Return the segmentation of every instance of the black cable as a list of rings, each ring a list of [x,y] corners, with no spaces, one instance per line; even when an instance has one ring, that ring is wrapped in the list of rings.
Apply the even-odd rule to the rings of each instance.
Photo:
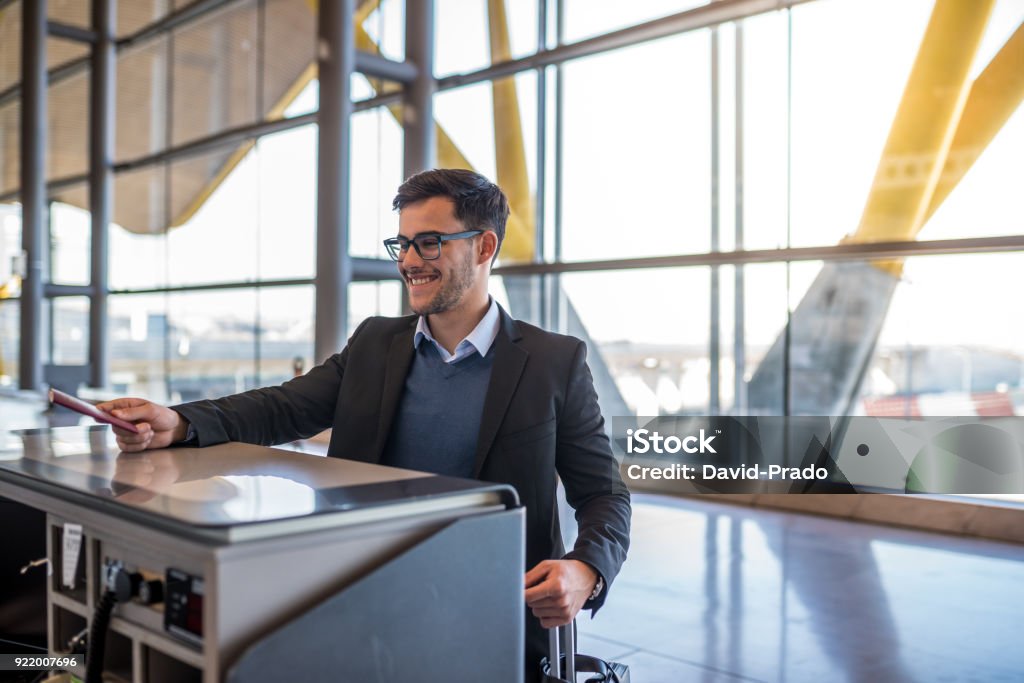
[[[95,609],[90,629],[87,650],[85,683],[102,683],[102,677],[105,649],[106,636],[113,608],[117,601],[117,595],[111,590],[106,590],[103,594]]]

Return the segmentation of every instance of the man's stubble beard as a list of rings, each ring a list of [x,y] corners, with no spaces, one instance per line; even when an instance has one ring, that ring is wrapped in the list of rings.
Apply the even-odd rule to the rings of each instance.
[[[422,316],[442,313],[452,309],[458,305],[466,292],[474,285],[473,270],[473,251],[469,250],[464,260],[453,268],[450,274],[434,297],[424,306],[419,308],[413,307],[413,312]]]

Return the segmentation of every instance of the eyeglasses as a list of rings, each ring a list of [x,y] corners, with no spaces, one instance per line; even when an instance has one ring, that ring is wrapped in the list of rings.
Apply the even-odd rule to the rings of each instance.
[[[422,260],[435,260],[440,257],[443,243],[452,240],[466,239],[482,233],[484,230],[470,230],[453,234],[437,233],[421,233],[411,240],[402,236],[386,239],[383,243],[392,259],[400,262],[411,243]]]

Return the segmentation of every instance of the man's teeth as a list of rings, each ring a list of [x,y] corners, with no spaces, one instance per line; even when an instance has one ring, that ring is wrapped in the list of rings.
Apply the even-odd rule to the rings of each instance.
[[[414,285],[418,285],[425,284],[433,279],[433,276],[428,276],[426,277],[416,277],[410,278],[410,282]]]

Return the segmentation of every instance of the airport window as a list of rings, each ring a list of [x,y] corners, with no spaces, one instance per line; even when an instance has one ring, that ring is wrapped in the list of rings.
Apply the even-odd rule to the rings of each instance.
[[[564,162],[562,172],[562,247],[565,260],[584,260],[656,256],[709,251],[711,202],[709,32],[698,31],[569,62],[564,67]],[[618,88],[608,88],[609,82],[621,84],[628,96],[620,96]]]

